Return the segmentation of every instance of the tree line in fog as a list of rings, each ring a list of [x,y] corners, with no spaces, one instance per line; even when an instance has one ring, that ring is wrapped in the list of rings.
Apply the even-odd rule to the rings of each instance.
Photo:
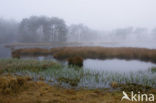
[[[132,27],[117,29],[109,31],[100,31],[94,30],[82,24],[78,24],[66,25],[66,22],[62,19],[55,17],[36,16],[31,16],[33,17],[25,18],[20,22],[17,22],[13,20],[8,20],[0,19],[0,43],[20,42],[55,42],[59,41],[63,42],[68,41],[78,42],[97,41],[105,42],[106,41],[154,41],[156,38],[156,29],[150,30],[150,31],[145,28],[134,28]]]

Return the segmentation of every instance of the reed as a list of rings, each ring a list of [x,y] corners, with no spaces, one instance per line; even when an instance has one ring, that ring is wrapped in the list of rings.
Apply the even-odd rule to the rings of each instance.
[[[47,49],[35,48],[30,48],[20,49],[14,50],[12,53],[12,55],[15,59],[16,57],[18,58],[22,55],[52,55],[57,59],[67,59],[71,57],[78,56],[79,56],[85,59],[85,58],[100,59],[108,59],[112,58],[127,59],[127,60],[131,59],[135,59],[144,61],[148,61],[156,63],[156,49],[152,49],[138,48],[127,48],[123,47],[119,48],[115,48],[97,47],[62,47],[58,48]]]

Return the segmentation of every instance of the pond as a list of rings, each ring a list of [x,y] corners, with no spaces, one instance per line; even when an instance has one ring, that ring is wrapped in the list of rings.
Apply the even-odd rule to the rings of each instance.
[[[147,62],[136,60],[129,60],[113,59],[99,60],[97,59],[88,59],[84,60],[84,68],[92,70],[100,71],[121,72],[126,72],[124,73],[129,72],[127,73],[131,72],[146,71],[150,68],[155,67],[156,67],[156,64],[150,63],[152,62]]]
[[[44,78],[45,81],[51,85],[60,85],[64,87],[70,88],[73,84],[74,85],[78,88],[105,88],[111,88],[111,84],[112,82],[116,82],[120,84],[133,83],[144,85],[147,85],[155,88],[156,86],[156,82],[155,77],[156,79],[156,73],[154,68],[152,71],[151,67],[156,67],[156,64],[154,64],[150,62],[145,62],[137,60],[131,60],[111,59],[100,60],[98,59],[85,59],[83,62],[83,68],[71,67],[67,65],[67,61],[61,61],[54,59],[52,55],[48,55],[46,56],[22,56],[21,59],[28,60],[37,60],[41,61],[45,60],[57,62],[63,65],[56,67],[48,68],[43,71],[42,70],[38,72],[34,72],[27,70],[15,70],[15,73],[22,75],[30,76],[31,77],[35,79],[33,80],[41,80],[38,78]]]
[[[59,82],[58,81],[58,79],[64,82],[67,80],[70,80],[71,82],[76,81],[78,82],[77,86],[79,87],[94,88],[108,88],[110,87],[110,83],[114,82],[123,83],[135,83],[144,85],[148,85],[155,88],[156,86],[156,82],[155,77],[156,79],[156,74],[155,69],[151,69],[152,67],[156,67],[156,64],[149,62],[142,61],[136,60],[107,59],[103,60],[95,59],[85,59],[83,62],[83,69],[79,70],[78,71],[71,67],[68,67],[67,64],[68,64],[67,61],[62,61],[56,60],[52,55],[48,55],[46,56],[21,56],[21,59],[32,60],[37,60],[41,61],[45,60],[57,62],[61,64],[63,64],[62,65],[61,69],[54,69],[48,68],[48,70],[42,71],[38,73],[37,74],[32,72],[26,71],[18,71],[20,74],[25,75],[29,75],[33,77],[34,78],[44,77],[46,81],[55,81],[51,83]],[[0,58],[7,58],[11,57],[10,49],[4,48],[4,46],[0,45]],[[66,84],[63,84],[63,86],[66,86]]]
[[[38,78],[42,77],[49,83],[53,85],[54,84],[60,84],[60,81],[63,87],[70,87],[69,83],[71,82],[71,84],[74,82],[76,86],[76,87],[85,88],[110,88],[110,84],[113,82],[115,82],[123,84],[130,83],[134,83],[143,85],[147,85],[155,88],[156,86],[156,82],[155,77],[156,79],[156,73],[151,70],[152,67],[156,67],[156,64],[154,64],[150,62],[146,62],[135,60],[130,60],[110,59],[103,60],[95,59],[86,59],[82,62],[84,63],[83,68],[76,69],[75,67],[71,67],[67,66],[67,61],[60,61],[56,60],[51,56],[41,56],[31,57],[26,56],[21,58],[22,59],[27,59],[41,60],[39,61],[45,60],[49,60],[53,61],[58,62],[61,64],[63,64],[61,68],[57,69],[59,68],[54,69],[48,68],[47,70],[39,72],[40,73],[25,72],[19,72],[23,75],[29,75],[33,77],[34,78]],[[52,82],[48,82],[49,81],[54,81]],[[155,69],[152,70],[155,71]]]
[[[11,50],[9,48],[5,48],[3,44],[0,44],[0,58],[10,58],[11,56]]]
[[[96,71],[98,72],[103,71],[113,72],[126,73],[132,72],[145,71],[149,70],[149,68],[156,67],[156,64],[150,62],[146,62],[137,60],[132,60],[116,59],[107,59],[103,60],[97,59],[85,59],[83,62],[83,68],[87,70]],[[63,61],[57,60],[50,55],[46,56],[22,56],[21,59],[25,59],[26,60],[30,59],[42,61],[43,60],[49,60],[60,63],[60,64],[67,65],[68,63],[67,61]]]

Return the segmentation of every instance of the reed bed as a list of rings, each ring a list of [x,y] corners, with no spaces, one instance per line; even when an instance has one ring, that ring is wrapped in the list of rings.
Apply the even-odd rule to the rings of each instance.
[[[126,59],[135,59],[144,61],[148,61],[156,63],[156,49],[152,49],[138,48],[124,48],[126,47],[120,48],[115,48],[97,47],[61,47],[59,48],[46,49],[36,48],[27,48],[14,50],[12,53],[12,56],[15,58],[20,58],[20,56],[25,55],[52,55],[57,59],[66,59],[75,56],[79,56],[83,58],[100,59],[109,59],[113,58]]]

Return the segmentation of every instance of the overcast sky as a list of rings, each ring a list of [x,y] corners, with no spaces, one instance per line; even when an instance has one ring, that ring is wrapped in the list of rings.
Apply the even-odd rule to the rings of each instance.
[[[23,18],[28,17],[34,15],[41,15],[50,16],[48,17],[54,16],[62,18],[68,23],[66,24],[70,24],[75,23],[73,24],[81,23],[85,24],[90,27],[99,30],[107,30],[132,26],[137,27],[143,27],[152,28],[156,27],[156,0],[0,0],[0,17],[10,19],[14,19],[19,21]]]

